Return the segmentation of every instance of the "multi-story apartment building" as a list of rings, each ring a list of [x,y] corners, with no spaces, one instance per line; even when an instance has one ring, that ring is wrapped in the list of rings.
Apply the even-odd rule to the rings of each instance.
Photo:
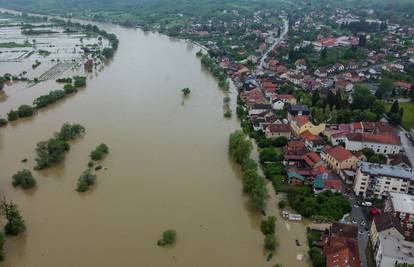
[[[414,218],[414,196],[406,194],[394,193],[388,193],[388,196],[385,202],[384,212],[390,213],[393,217],[397,219],[400,225],[404,232],[403,232],[405,236],[414,236],[414,230],[413,226]]]
[[[388,192],[412,194],[414,189],[414,174],[412,169],[403,167],[379,164],[375,164],[366,162],[359,162],[356,175],[355,177],[354,188],[356,195],[370,198],[385,198]]]

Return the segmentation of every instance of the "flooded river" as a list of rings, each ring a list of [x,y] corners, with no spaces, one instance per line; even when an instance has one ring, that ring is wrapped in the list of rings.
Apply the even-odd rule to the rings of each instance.
[[[182,41],[175,41],[158,34],[145,34],[139,30],[105,24],[105,29],[118,35],[121,43],[113,61],[97,75],[90,75],[86,89],[40,112],[37,116],[0,129],[0,193],[18,204],[26,221],[27,232],[18,238],[8,237],[6,244],[6,260],[1,266],[25,267],[156,266],[183,266],[187,267],[220,266],[227,267],[270,266],[281,262],[285,267],[308,266],[307,262],[296,260],[297,253],[306,253],[304,227],[300,222],[287,225],[279,217],[277,230],[281,245],[270,262],[266,262],[266,254],[263,250],[263,236],[259,228],[261,216],[249,211],[246,197],[242,193],[239,171],[227,157],[228,135],[239,127],[237,120],[223,118],[222,104],[223,94],[210,74],[203,70],[195,54],[199,50]],[[11,186],[11,176],[23,168],[32,169],[36,143],[49,138],[65,122],[78,122],[88,130],[85,137],[71,144],[71,149],[63,163],[45,171],[33,173],[38,182],[36,190],[26,192]],[[77,179],[87,165],[89,152],[102,141],[109,145],[110,155],[103,163],[107,169],[99,172],[96,185],[89,192],[80,194],[75,191]],[[33,87],[21,86],[6,88],[7,96],[0,103],[1,114],[28,102],[50,90],[58,89],[53,82],[45,82]],[[174,247],[157,247],[156,242],[167,228],[175,228],[179,236]],[[193,91],[188,99],[182,100],[180,89],[187,86]],[[273,195],[269,210],[276,215],[276,200]],[[236,97],[234,89],[231,95],[234,109]],[[296,247],[295,239],[300,239],[301,247]],[[28,158],[28,163],[21,163],[22,158]]]

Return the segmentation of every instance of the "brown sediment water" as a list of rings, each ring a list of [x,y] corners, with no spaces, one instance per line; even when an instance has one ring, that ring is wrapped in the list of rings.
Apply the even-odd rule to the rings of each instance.
[[[223,93],[218,89],[216,80],[202,68],[194,54],[199,50],[183,41],[172,40],[165,36],[103,23],[105,29],[116,34],[121,41],[114,59],[97,75],[89,75],[87,88],[68,98],[47,108],[32,118],[18,121],[0,129],[0,193],[17,203],[26,221],[27,231],[19,237],[8,237],[5,245],[6,259],[0,266],[26,267],[119,266],[184,266],[188,267],[219,266],[270,266],[281,262],[285,267],[308,266],[305,242],[305,228],[303,223],[289,223],[289,228],[279,216],[277,232],[281,245],[270,262],[266,262],[266,254],[263,249],[263,236],[259,229],[261,216],[251,211],[242,190],[239,169],[228,159],[227,146],[229,134],[240,127],[235,115],[231,120],[223,118]],[[52,136],[64,122],[75,122],[84,125],[87,131],[84,138],[71,143],[71,148],[63,163],[44,171],[32,171],[38,182],[37,188],[28,192],[11,187],[11,176],[23,168],[33,169],[36,143]],[[88,192],[80,194],[75,191],[77,179],[87,166],[89,152],[103,141],[110,147],[110,154],[102,163],[108,169],[99,171],[96,185]],[[30,104],[34,98],[56,88],[54,82],[48,81],[29,88],[19,84],[5,89],[7,97],[0,101],[1,115],[22,104]],[[172,247],[157,247],[156,243],[163,231],[173,227],[178,233],[176,244]],[[268,213],[278,214],[276,196],[272,194]],[[188,86],[192,93],[184,100],[180,90]],[[235,112],[236,93],[233,87],[230,94]],[[296,255],[304,253],[304,261],[298,261]],[[300,239],[301,247],[296,246],[295,239]],[[28,158],[28,163],[20,163],[23,158]]]

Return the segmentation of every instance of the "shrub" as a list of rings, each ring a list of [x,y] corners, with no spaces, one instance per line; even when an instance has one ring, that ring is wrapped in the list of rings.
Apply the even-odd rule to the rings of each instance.
[[[85,133],[85,129],[82,125],[78,124],[74,124],[64,123],[62,127],[61,128],[60,132],[55,134],[55,135],[57,139],[66,141],[73,140],[80,137]]]
[[[90,155],[91,160],[96,160],[94,161],[101,160],[104,156],[104,155],[108,154],[109,150],[106,144],[103,143],[99,145],[95,148],[96,149],[92,151]]]
[[[68,83],[69,84],[65,84],[63,88],[64,91],[66,95],[74,93],[78,91],[72,84]]]
[[[275,236],[276,235],[271,234],[267,234],[265,237],[264,241],[264,245],[265,249],[270,251],[274,251],[278,245],[278,242]]]
[[[7,114],[8,118],[8,121],[14,121],[18,119],[18,115],[17,111],[12,110]]]
[[[225,118],[231,118],[232,114],[231,110],[226,110],[223,115]]]
[[[238,130],[231,134],[229,140],[229,153],[230,155],[237,163],[242,164],[245,160],[249,159],[252,148],[252,144],[251,141],[246,139],[246,135],[241,131]]]
[[[313,267],[325,267],[326,265],[325,261],[325,257],[323,256],[322,252],[319,248],[315,247],[312,247],[309,251],[309,255],[311,259]]]
[[[54,164],[61,162],[64,158],[64,153],[69,150],[69,145],[66,141],[52,138],[47,141],[38,142],[36,150],[37,154],[37,158],[35,159],[36,165],[35,169],[40,170],[49,167]]]
[[[68,77],[69,78],[60,78],[56,79],[56,82],[61,83],[66,83],[71,84],[72,82],[72,78]]]
[[[175,242],[176,238],[176,231],[172,229],[170,229],[163,232],[163,240],[168,244],[173,244]]]
[[[36,185],[36,181],[29,170],[25,169],[24,169],[21,171],[12,176],[12,185],[16,187],[16,186],[20,186],[25,189],[31,188],[35,186]]]
[[[77,88],[81,87],[86,86],[86,77],[82,76],[75,76],[74,78],[73,76],[74,83],[74,87]]]
[[[230,102],[231,100],[232,99],[228,96],[227,96],[223,98],[223,103],[225,103],[225,104]]]
[[[90,169],[86,169],[81,175],[78,180],[77,191],[80,192],[84,192],[88,190],[90,185],[92,185],[95,183],[96,179],[96,175],[94,175],[92,174]]]
[[[4,228],[5,230],[6,235],[17,235],[22,232],[26,229],[25,223],[18,209],[17,205],[12,202],[8,203],[4,201],[1,205],[1,210],[4,215],[5,215],[7,222]]]
[[[280,209],[284,209],[286,206],[286,202],[282,200],[280,201],[279,201],[278,205]]]
[[[261,230],[264,235],[274,234],[275,232],[276,221],[276,217],[272,216],[269,217],[261,222]]]
[[[8,123],[8,121],[6,119],[2,118],[0,118],[0,127],[6,126]]]
[[[172,229],[171,229],[164,231],[162,235],[162,239],[161,239],[157,241],[157,245],[161,246],[165,246],[166,245],[175,243],[176,239],[176,231]]]
[[[28,105],[21,105],[18,109],[17,114],[18,112],[18,117],[22,118],[25,117],[29,117],[33,115],[34,113],[34,108]]]

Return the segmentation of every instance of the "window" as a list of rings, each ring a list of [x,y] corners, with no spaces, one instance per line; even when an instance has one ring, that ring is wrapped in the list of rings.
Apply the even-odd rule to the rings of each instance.
[[[388,185],[391,183],[388,181],[386,182],[384,183]]]

